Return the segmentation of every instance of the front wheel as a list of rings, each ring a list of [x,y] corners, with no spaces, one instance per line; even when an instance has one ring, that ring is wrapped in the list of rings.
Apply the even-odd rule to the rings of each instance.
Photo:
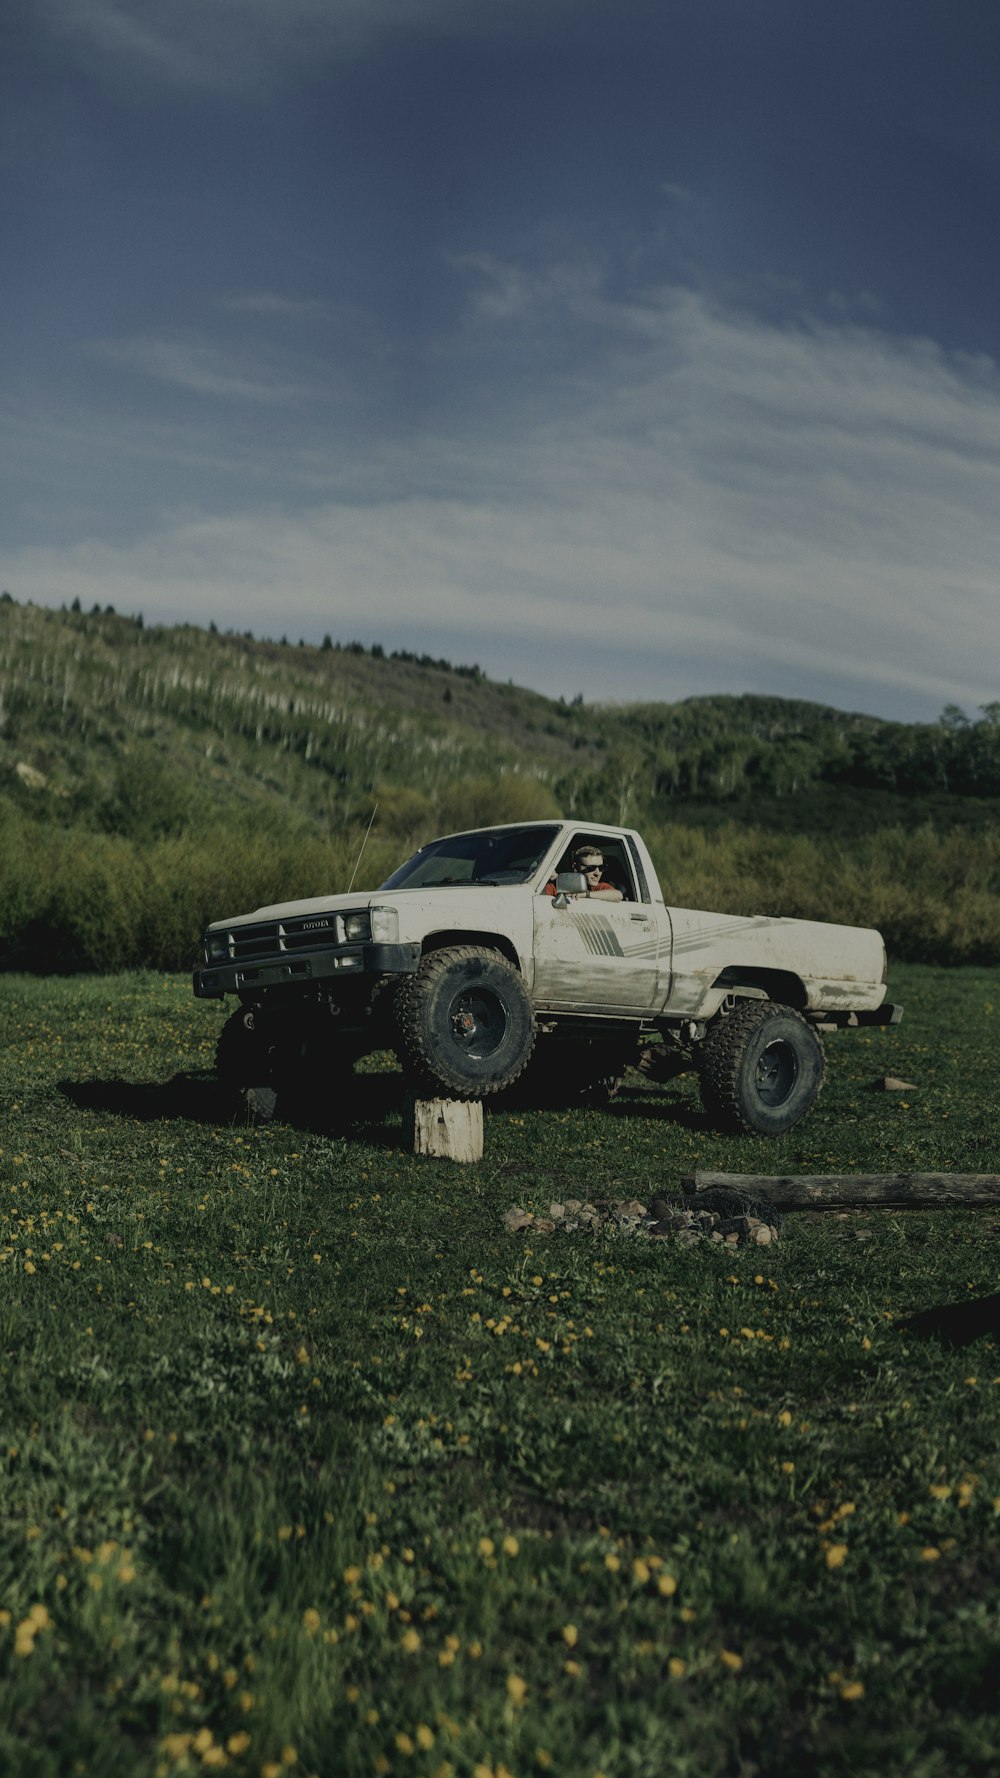
[[[535,1029],[530,1000],[517,970],[498,953],[475,946],[451,946],[425,956],[415,974],[403,978],[395,1004],[400,1060],[416,1086],[427,1095],[468,1101],[494,1096],[509,1087],[523,1071],[534,1047]]]
[[[700,1049],[700,1085],[702,1102],[713,1121],[721,1130],[775,1136],[791,1131],[811,1109],[822,1088],[825,1068],[824,1053],[819,1035],[796,1010],[768,1001],[751,1001],[717,1022]]]
[[[256,1025],[254,1012],[241,1009],[230,1016],[220,1034],[216,1051],[216,1072],[222,1086],[235,1108],[254,1122],[269,1122],[276,1116],[278,1104],[278,1086],[275,1067],[275,1050]]]

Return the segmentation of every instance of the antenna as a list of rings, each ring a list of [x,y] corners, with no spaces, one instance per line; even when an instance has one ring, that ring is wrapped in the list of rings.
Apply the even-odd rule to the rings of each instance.
[[[379,806],[377,801],[373,808],[369,822],[362,840],[361,845],[348,888],[347,894],[351,892],[375,817]]]

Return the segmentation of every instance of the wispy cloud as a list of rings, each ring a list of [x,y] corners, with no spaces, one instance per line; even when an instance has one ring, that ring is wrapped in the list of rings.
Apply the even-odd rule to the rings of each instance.
[[[269,319],[296,321],[329,318],[333,312],[332,305],[320,298],[296,298],[272,291],[260,291],[233,295],[222,299],[219,306],[224,312],[249,315]]]
[[[574,7],[574,0],[550,0],[540,9],[536,0],[503,0],[487,7],[479,0],[279,0],[100,0],[36,0],[51,29],[82,56],[108,68],[124,68],[149,81],[209,89],[280,83],[287,74],[353,57],[388,35],[415,37],[423,33],[445,31],[454,36],[493,36],[509,30],[529,31],[558,24],[559,15]]]
[[[139,336],[127,339],[96,341],[89,347],[92,354],[105,362],[146,378],[178,386],[201,396],[228,401],[238,400],[272,404],[301,402],[309,398],[310,390],[306,383],[287,379],[279,370],[268,375],[260,354],[244,355],[197,340],[180,337]]]
[[[139,542],[22,550],[4,569],[11,591],[46,602],[107,600],[154,618],[204,617],[315,636],[325,629],[408,645],[411,637],[554,691],[583,687],[589,697],[678,697],[705,690],[768,690],[904,715],[932,715],[947,701],[973,707],[994,697],[1000,539],[1000,374],[991,360],[948,355],[926,340],[897,340],[874,329],[814,323],[780,327],[710,305],[689,291],[661,290],[627,302],[609,300],[587,271],[577,279],[489,267],[492,288],[511,297],[483,305],[480,261],[468,324],[487,352],[502,342],[516,300],[520,344],[557,326],[587,340],[551,400],[511,406],[427,432],[413,444],[330,439],[324,466],[303,454],[301,492],[265,513],[209,512],[197,522],[159,523]],[[217,375],[196,358],[185,374],[210,381]]]

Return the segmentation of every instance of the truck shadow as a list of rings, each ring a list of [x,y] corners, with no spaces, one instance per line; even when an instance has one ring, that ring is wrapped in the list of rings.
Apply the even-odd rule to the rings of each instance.
[[[168,1121],[178,1119],[208,1125],[229,1123],[215,1076],[213,1071],[177,1073],[165,1082],[135,1082],[116,1077],[101,1079],[63,1080],[57,1083],[58,1092],[80,1109],[104,1112],[141,1121]]]
[[[266,1120],[253,1119],[243,1108],[234,1109],[232,1099],[220,1084],[214,1070],[179,1072],[163,1082],[128,1081],[119,1077],[59,1081],[57,1090],[80,1110],[95,1111],[139,1122],[183,1121],[209,1127],[260,1128]],[[369,1146],[395,1148],[400,1147],[403,1089],[401,1075],[388,1073],[352,1076],[349,1102],[324,1108],[322,1115],[307,1105],[282,1107],[273,1125],[341,1139],[354,1139]]]
[[[164,1081],[131,1081],[119,1077],[61,1080],[57,1090],[80,1110],[94,1111],[140,1122],[183,1121],[208,1127],[248,1128],[264,1123],[235,1108],[213,1070],[181,1071]],[[301,1103],[283,1103],[274,1119],[274,1125],[388,1149],[401,1147],[405,1081],[399,1070],[353,1074],[343,1101],[325,1104],[319,1113],[305,1096]],[[706,1113],[679,1095],[657,1087],[625,1087],[615,1101],[593,1109],[618,1120],[656,1120],[702,1133],[710,1127]],[[516,1111],[586,1111],[588,1107],[550,1098],[534,1103],[530,1095],[522,1095],[515,1106],[487,1100],[483,1107],[489,1117]]]

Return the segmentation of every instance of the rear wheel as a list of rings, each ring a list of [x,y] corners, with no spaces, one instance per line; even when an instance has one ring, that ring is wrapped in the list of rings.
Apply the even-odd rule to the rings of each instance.
[[[814,1105],[823,1085],[825,1062],[821,1039],[796,1010],[767,1001],[750,1001],[719,1021],[700,1047],[700,1084],[703,1106],[721,1130],[779,1136],[796,1126]]]
[[[492,1097],[508,1088],[523,1073],[536,1039],[531,1003],[517,970],[501,954],[475,946],[451,946],[426,955],[415,973],[402,979],[396,1002],[396,1019],[400,1059],[412,1082],[428,1096],[470,1100]]]

